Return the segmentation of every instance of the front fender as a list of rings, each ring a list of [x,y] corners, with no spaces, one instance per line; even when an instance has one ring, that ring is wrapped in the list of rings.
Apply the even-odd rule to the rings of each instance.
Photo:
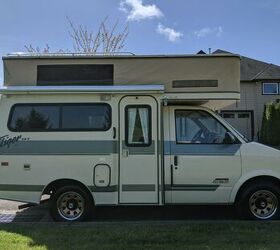
[[[230,197],[230,203],[234,203],[235,201],[236,196],[239,190],[244,183],[253,178],[262,176],[273,177],[279,179],[280,179],[280,173],[271,170],[265,169],[258,169],[260,170],[251,171],[241,176],[241,177],[234,186],[231,192]]]

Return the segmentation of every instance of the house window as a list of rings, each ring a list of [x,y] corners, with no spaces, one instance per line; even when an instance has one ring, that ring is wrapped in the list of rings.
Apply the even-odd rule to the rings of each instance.
[[[223,113],[220,115],[224,118],[228,119],[229,118],[233,118],[231,119],[235,118],[235,114],[233,113]]]
[[[238,118],[250,118],[250,117],[249,113],[239,113],[238,116]]]
[[[266,95],[275,95],[279,94],[279,88],[278,83],[263,83],[263,94]]]

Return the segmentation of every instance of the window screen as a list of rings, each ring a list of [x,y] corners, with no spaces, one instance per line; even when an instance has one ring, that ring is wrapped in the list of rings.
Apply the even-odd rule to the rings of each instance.
[[[54,85],[113,85],[113,65],[103,64],[85,64],[75,65],[71,64],[69,65],[41,65],[37,66],[37,85],[41,86]]]
[[[175,110],[176,128],[176,133],[177,143],[190,143],[213,144],[218,144],[223,143],[227,131],[224,126],[221,125],[218,121],[205,111],[193,110]]]
[[[126,109],[126,145],[131,146],[149,146],[151,143],[151,114],[150,107],[148,106],[128,106]]]
[[[104,131],[109,129],[111,125],[111,107],[107,104],[17,104],[12,107],[8,124],[8,128],[12,131],[23,132],[50,131]]]

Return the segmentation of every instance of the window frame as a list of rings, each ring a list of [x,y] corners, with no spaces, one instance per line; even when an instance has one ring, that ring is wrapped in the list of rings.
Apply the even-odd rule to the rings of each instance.
[[[107,103],[91,103],[85,102],[87,103],[17,103],[13,105],[10,109],[9,115],[7,123],[7,128],[12,132],[28,132],[32,133],[41,132],[76,132],[97,131],[95,132],[102,131],[107,131],[111,128],[112,124],[112,110],[111,106]],[[17,106],[46,106],[57,106],[59,110],[59,128],[57,129],[42,129],[33,131],[31,130],[23,130],[19,131],[14,129],[10,126],[11,124],[12,118],[14,111]],[[61,128],[62,122],[62,107],[65,106],[83,106],[107,106],[109,109],[109,113],[110,119],[108,127],[105,128],[107,129],[87,129],[89,128],[81,129],[63,129]]]
[[[174,121],[175,127],[175,132],[176,144],[183,145],[231,145],[240,144],[240,142],[238,138],[233,134],[231,133],[234,137],[235,138],[235,142],[230,144],[224,143],[195,143],[191,142],[191,143],[180,142],[178,141],[177,130],[176,113],[178,111],[196,111],[203,112],[207,114],[213,118],[215,120],[224,128],[225,128],[226,132],[232,132],[223,124],[214,116],[211,113],[204,110],[198,109],[175,109],[174,112],[174,117],[175,123]]]
[[[150,105],[148,105],[142,104],[144,105],[138,104],[140,105],[127,105],[125,108],[125,145],[128,147],[147,147],[151,146],[152,142],[152,112],[151,112],[152,110]],[[129,143],[128,140],[128,109],[130,108],[147,108],[148,110],[148,115],[149,119],[148,126],[148,131],[150,132],[148,135],[149,143],[133,144]]]
[[[278,82],[262,82],[262,95],[279,95],[279,87],[280,87]],[[265,93],[265,85],[267,85],[270,84],[276,85],[277,89],[277,93]]]

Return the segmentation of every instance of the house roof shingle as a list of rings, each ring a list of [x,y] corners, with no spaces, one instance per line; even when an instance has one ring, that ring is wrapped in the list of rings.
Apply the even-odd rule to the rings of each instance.
[[[241,57],[241,62],[240,75],[241,73],[240,80],[243,81],[250,81],[269,80],[280,80],[280,66],[264,62],[250,58],[242,56]],[[213,54],[233,54],[230,52],[219,49],[215,51],[214,50]]]

